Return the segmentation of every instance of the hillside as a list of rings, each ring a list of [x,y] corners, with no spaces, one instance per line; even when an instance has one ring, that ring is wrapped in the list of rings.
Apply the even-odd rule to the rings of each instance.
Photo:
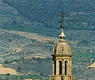
[[[50,74],[51,71],[49,69],[51,66],[51,61],[50,57],[51,58],[50,54],[51,52],[51,48],[52,48],[54,43],[56,39],[55,38],[45,37],[38,34],[32,33],[20,32],[4,30],[0,30],[0,42],[1,46],[0,44],[1,49],[0,56],[0,64],[1,62],[4,66],[16,69],[17,72],[23,74],[23,75],[25,74],[29,75],[28,74],[32,75],[45,75],[43,76]],[[43,72],[47,72],[44,74],[43,73]],[[46,67],[47,69],[43,68]],[[39,67],[39,68],[36,67],[40,66]]]
[[[0,74],[9,74],[14,75],[18,75],[18,74],[14,69],[10,68],[6,67],[8,68],[4,67],[1,63],[0,65]]]
[[[95,32],[94,21],[95,17],[94,10],[95,12],[94,5],[94,0],[92,2],[88,0],[80,1],[82,0],[77,1],[77,0],[68,1],[62,0],[58,1],[52,0],[53,1],[45,0],[46,1],[41,0],[37,1],[33,0],[32,1],[30,0],[26,1],[26,0],[21,1],[17,0],[1,0],[1,7],[4,7],[0,10],[2,10],[0,14],[1,14],[1,24],[0,28],[5,29],[11,30],[28,32],[37,33],[42,35],[54,37],[59,37],[56,35],[59,35],[60,27],[59,29],[59,24],[57,20],[60,19],[56,16],[59,15],[63,10],[65,15],[64,23],[65,29],[65,33],[67,36],[67,40],[73,41],[78,43],[73,46],[75,47],[82,48],[81,51],[87,53],[85,52],[90,52],[94,53],[95,51],[95,46],[94,48],[95,42],[94,44],[95,35],[94,37]],[[9,10],[6,10],[6,6],[7,8]],[[7,11],[9,12],[6,12]],[[3,12],[5,13],[2,13]]]
[[[27,0],[0,0],[0,63],[1,63],[6,67],[14,68],[18,72],[22,74],[23,75],[36,75],[47,76],[52,73],[51,72],[51,56],[52,48],[58,40],[58,36],[60,32],[59,24],[58,22],[59,18],[58,17],[63,10],[65,16],[64,21],[65,31],[64,31],[67,36],[66,39],[70,45],[72,49],[73,53],[73,73],[76,77],[76,80],[80,79],[89,80],[94,79],[94,74],[89,74],[94,72],[94,69],[85,68],[92,62],[89,62],[93,59],[92,63],[93,62],[95,62],[95,13],[95,4],[94,6],[95,1],[93,0],[59,0],[61,1],[53,0]],[[85,76],[90,75],[89,78]]]

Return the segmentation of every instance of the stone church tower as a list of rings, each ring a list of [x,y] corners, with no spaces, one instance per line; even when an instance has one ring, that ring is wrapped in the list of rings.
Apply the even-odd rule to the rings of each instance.
[[[52,74],[49,78],[49,80],[74,80],[72,75],[71,66],[72,62],[71,57],[72,57],[72,53],[71,49],[64,39],[65,37],[64,33],[63,32],[63,28],[64,28],[62,24],[61,27],[62,30],[61,33],[59,36],[61,38],[54,48],[53,49],[52,58],[53,56],[52,63]]]

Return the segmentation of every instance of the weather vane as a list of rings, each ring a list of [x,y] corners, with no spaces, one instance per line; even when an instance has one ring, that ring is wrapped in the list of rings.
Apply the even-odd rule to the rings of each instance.
[[[63,29],[64,29],[63,23],[64,21],[64,13],[62,11],[61,15],[58,16],[61,18],[58,22],[61,24],[61,32],[59,36],[61,39],[65,38],[66,36],[64,33]]]
[[[58,22],[62,25],[63,25],[64,19],[64,13],[63,12],[58,16],[60,19]]]

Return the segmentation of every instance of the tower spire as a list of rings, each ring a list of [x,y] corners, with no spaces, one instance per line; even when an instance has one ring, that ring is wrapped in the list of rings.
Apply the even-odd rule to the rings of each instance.
[[[62,40],[63,39],[67,36],[64,34],[63,28],[64,30],[64,27],[62,23],[61,26],[61,32],[59,36]]]
[[[71,61],[72,56],[72,52],[70,47],[64,39],[66,37],[63,30],[64,30],[63,22],[63,18],[64,16],[62,13],[60,22],[61,24],[61,32],[59,36],[61,39],[61,41],[60,39],[54,48],[53,47],[52,60],[52,74],[49,78],[49,80],[74,80],[71,69],[71,67],[72,63],[71,65],[72,59]]]
[[[61,32],[59,36],[61,39],[62,40],[67,36],[65,35],[63,29],[64,31],[64,24],[63,26],[64,18],[64,13],[62,12],[60,16],[61,20],[58,22],[61,23]]]

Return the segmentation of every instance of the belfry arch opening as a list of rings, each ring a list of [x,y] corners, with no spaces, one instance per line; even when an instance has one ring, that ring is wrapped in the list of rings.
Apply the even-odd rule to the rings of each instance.
[[[62,75],[62,61],[59,61],[59,74]]]
[[[65,61],[65,75],[69,74],[68,73],[68,61]]]
[[[56,61],[54,61],[54,75],[56,75]]]

